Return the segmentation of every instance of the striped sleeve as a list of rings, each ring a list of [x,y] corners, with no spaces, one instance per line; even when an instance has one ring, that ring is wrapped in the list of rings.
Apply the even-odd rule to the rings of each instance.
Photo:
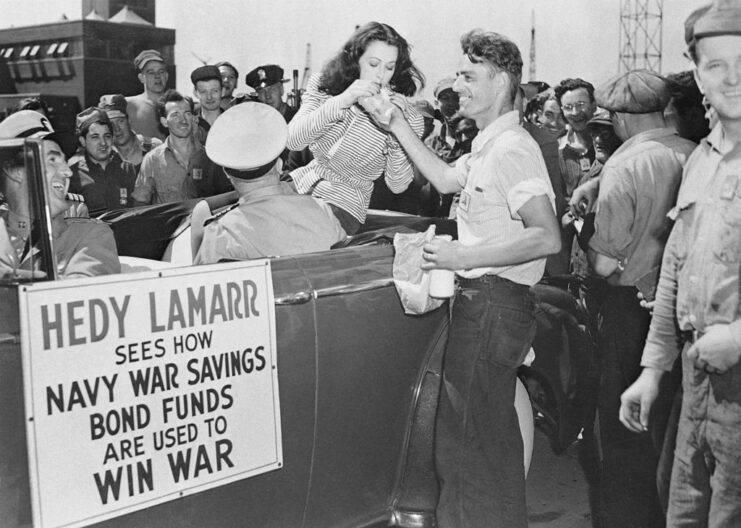
[[[338,98],[329,96],[319,91],[319,74],[315,74],[310,80],[303,98],[301,107],[288,126],[288,135],[287,148],[291,150],[301,150],[320,138],[331,125],[343,117],[344,111],[340,106]]]
[[[385,177],[385,181],[389,189],[396,194],[402,193],[406,190],[413,179],[413,166],[406,153],[393,135],[389,134],[387,141],[388,153],[386,158]],[[405,117],[416,134],[420,137],[424,128],[424,122],[422,117],[411,104],[405,113]]]

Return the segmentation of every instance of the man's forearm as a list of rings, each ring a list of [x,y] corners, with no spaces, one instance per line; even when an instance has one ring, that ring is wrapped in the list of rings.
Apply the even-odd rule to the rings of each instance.
[[[459,191],[461,187],[451,167],[444,162],[438,157],[422,142],[404,119],[400,119],[392,125],[391,130],[413,163],[427,180],[440,192],[445,194]]]
[[[459,246],[460,269],[466,269],[482,267],[498,267],[516,265],[547,257],[549,255],[558,252],[560,248],[560,239],[555,238],[550,230],[537,226],[525,229],[517,239],[503,243],[472,246]]]

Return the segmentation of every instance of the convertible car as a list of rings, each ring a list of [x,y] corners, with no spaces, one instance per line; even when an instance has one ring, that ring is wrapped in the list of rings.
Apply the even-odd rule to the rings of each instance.
[[[177,260],[191,247],[187,230],[195,201],[110,212],[102,217],[114,230],[124,270],[120,275],[66,281],[55,278],[53,254],[39,141],[0,143],[0,149],[26,150],[30,210],[41,230],[35,242],[45,277],[6,272],[0,282],[0,516],[2,526],[209,527],[358,527],[373,526],[434,527],[437,492],[432,442],[443,355],[449,322],[448,304],[423,315],[405,315],[392,280],[393,233],[423,231],[434,222],[439,233],[456,234],[455,222],[373,211],[363,231],[339,247],[320,253],[193,267]],[[533,412],[551,438],[554,449],[561,450],[578,434],[584,392],[575,375],[587,373],[591,349],[588,324],[574,294],[574,280],[564,278],[537,286],[542,300],[534,364],[523,368],[515,404],[519,414],[527,468],[532,450]],[[207,199],[212,211],[234,198],[228,195]]]

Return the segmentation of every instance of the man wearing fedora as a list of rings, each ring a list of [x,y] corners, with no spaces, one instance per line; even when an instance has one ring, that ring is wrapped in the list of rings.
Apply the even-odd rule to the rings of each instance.
[[[609,285],[599,305],[600,326],[598,335],[601,375],[597,406],[602,457],[600,490],[605,528],[630,526],[645,527],[663,526],[663,516],[658,499],[655,480],[659,449],[653,447],[650,434],[629,432],[617,419],[621,393],[640,375],[640,360],[651,316],[639,303],[638,292],[648,301],[654,298],[663,249],[671,227],[666,215],[675,202],[684,164],[695,147],[694,143],[678,136],[674,129],[666,126],[663,113],[671,95],[669,82],[653,72],[638,70],[616,76],[595,91],[597,105],[609,111],[615,132],[623,143],[606,162],[601,172],[601,184],[594,215],[594,234],[589,241],[588,260],[595,273],[605,278]]]
[[[221,259],[244,259],[295,254],[326,250],[336,243],[345,239],[346,235],[328,204],[310,195],[297,194],[288,183],[280,181],[281,158],[287,139],[287,125],[279,112],[270,106],[254,102],[247,102],[232,107],[216,121],[209,134],[206,145],[206,153],[212,161],[222,167],[239,195],[239,200],[233,207],[221,212],[206,222],[203,238],[194,263],[204,264],[217,262]]]
[[[649,426],[660,381],[681,351],[683,396],[670,485],[667,526],[726,527],[741,526],[741,408],[741,312],[739,308],[739,267],[741,259],[741,159],[738,152],[741,141],[741,7],[737,1],[718,1],[695,21],[687,52],[693,61],[696,81],[720,120],[688,159],[676,205],[669,214],[675,223],[665,249],[652,320],[641,361],[642,371],[639,378],[621,397],[620,420],[632,431],[645,431]],[[683,339],[678,343],[677,329]]]

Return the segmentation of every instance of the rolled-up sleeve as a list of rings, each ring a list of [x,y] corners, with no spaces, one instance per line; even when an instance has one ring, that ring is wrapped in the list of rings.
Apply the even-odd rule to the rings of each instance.
[[[630,183],[630,176],[623,171],[606,166],[602,175],[595,213],[595,233],[590,240],[589,245],[594,251],[618,260],[623,260],[626,256],[626,250],[632,241],[631,228],[636,214],[635,207],[636,202],[635,189]]]
[[[543,195],[548,196],[552,209],[556,213],[554,192],[549,182],[536,178],[533,178],[519,182],[513,186],[508,193],[507,200],[511,218],[517,220],[521,219],[518,211],[533,197]]]
[[[547,195],[555,215],[555,197],[542,156],[539,150],[516,149],[508,151],[507,155],[497,157],[496,178],[507,198],[507,204],[511,219],[520,220],[519,210],[534,196]]]
[[[154,183],[155,162],[152,154],[146,154],[143,160],[138,176],[137,176],[132,194],[133,199],[137,202],[148,204],[153,203],[154,191],[155,181]]]

